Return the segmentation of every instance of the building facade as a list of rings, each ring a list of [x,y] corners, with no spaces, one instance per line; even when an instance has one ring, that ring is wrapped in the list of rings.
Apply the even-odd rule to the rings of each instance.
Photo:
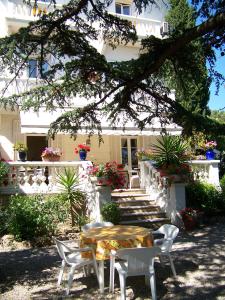
[[[160,123],[156,121],[154,125],[141,131],[131,122],[127,124],[125,130],[119,126],[114,130],[106,121],[102,120],[102,134],[104,142],[99,145],[98,136],[94,135],[89,139],[85,133],[80,132],[76,141],[72,139],[66,134],[58,134],[54,140],[49,139],[47,135],[50,123],[60,115],[61,111],[59,110],[53,113],[46,112],[44,108],[37,113],[6,110],[2,108],[0,111],[0,149],[1,157],[7,160],[17,160],[17,154],[13,150],[13,144],[18,141],[24,142],[28,147],[28,160],[33,161],[41,160],[41,153],[44,147],[49,146],[62,149],[62,160],[72,161],[79,160],[78,156],[74,153],[74,148],[80,143],[90,143],[91,149],[87,159],[97,163],[115,160],[128,166],[129,170],[137,166],[137,159],[135,155],[138,148],[149,148],[150,146],[161,133],[161,127]],[[135,9],[131,0],[114,0],[109,7],[109,12],[117,15],[130,21],[136,28],[139,39],[134,45],[119,46],[114,50],[103,40],[93,41],[93,44],[100,53],[104,55],[108,61],[120,61],[127,60],[138,57],[140,49],[140,40],[146,36],[153,35],[162,38],[163,34],[162,30],[166,31],[166,23],[164,23],[164,18],[168,8],[163,0],[158,0],[158,6],[149,6],[140,16]],[[55,8],[49,5],[49,1],[37,1],[38,7],[34,9],[24,4],[22,0],[0,0],[0,38],[17,32],[19,28],[27,26],[29,22],[38,19],[42,13],[47,13]],[[13,76],[5,72],[1,72],[0,77],[0,89],[4,89],[6,85],[9,85],[6,95],[14,94],[41,83],[40,75],[36,59],[31,58],[26,69],[20,75],[15,81],[11,82]],[[171,123],[166,130],[172,134],[180,134],[181,128]],[[63,6],[67,1],[57,1],[57,9]],[[79,99],[79,103],[85,103],[85,99]],[[42,69],[47,68],[47,65],[43,64]]]

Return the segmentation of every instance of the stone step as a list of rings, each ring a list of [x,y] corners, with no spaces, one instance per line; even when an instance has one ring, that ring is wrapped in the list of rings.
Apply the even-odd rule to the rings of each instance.
[[[145,189],[116,189],[112,191],[111,194],[112,196],[117,195],[124,195],[124,194],[128,195],[145,194],[146,194],[146,193]]]
[[[129,200],[129,199],[133,200],[131,199],[136,200],[149,200],[150,198],[148,194],[137,194],[133,195],[125,194],[121,195],[123,194],[120,194],[116,195],[111,195],[111,197],[113,200],[122,199]]]
[[[143,199],[139,200],[135,199],[136,200],[130,199],[119,199],[115,201],[113,198],[113,201],[119,205],[119,207],[130,207],[139,206],[137,207],[142,206],[155,206],[155,201],[153,200],[141,200]]]
[[[156,219],[154,218],[166,218],[166,217],[165,213],[161,212],[142,212],[140,213],[132,213],[122,214],[122,221],[137,220]]]
[[[121,221],[120,224],[123,225],[133,225],[145,227],[150,228],[154,230],[158,229],[161,225],[166,224],[170,224],[170,220],[167,218],[157,218],[153,219],[137,220],[133,220]]]
[[[119,207],[122,213],[125,212],[129,213],[130,211],[130,213],[135,212],[139,212],[156,211],[161,211],[159,207],[160,206],[155,205],[151,204],[153,205],[142,205],[124,206],[119,205]]]

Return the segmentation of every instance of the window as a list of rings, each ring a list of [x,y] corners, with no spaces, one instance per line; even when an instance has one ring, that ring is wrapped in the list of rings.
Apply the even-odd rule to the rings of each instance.
[[[129,169],[133,169],[138,167],[138,160],[136,155],[137,149],[137,138],[125,137],[123,138],[121,138],[121,150],[122,164],[127,165]]]
[[[45,76],[45,74],[48,70],[48,64],[47,62],[43,62],[42,65],[35,59],[30,59],[28,63],[28,74],[29,78],[44,78]]]
[[[130,15],[130,5],[124,4],[116,3],[116,12],[117,14]]]

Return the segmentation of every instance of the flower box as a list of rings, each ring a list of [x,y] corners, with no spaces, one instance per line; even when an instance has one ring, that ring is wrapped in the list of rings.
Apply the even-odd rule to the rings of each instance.
[[[60,156],[47,156],[43,157],[42,155],[42,161],[51,162],[55,162],[60,161]]]

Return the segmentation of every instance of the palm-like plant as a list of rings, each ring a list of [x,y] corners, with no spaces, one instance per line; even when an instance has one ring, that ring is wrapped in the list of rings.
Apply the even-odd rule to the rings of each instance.
[[[178,165],[180,165],[189,159],[188,155],[186,154],[188,149],[188,144],[181,139],[181,138],[177,136],[163,135],[161,139],[157,139],[157,144],[154,144],[151,146],[153,151],[153,158],[156,162],[156,166],[159,168],[164,167],[162,168],[166,168],[172,165],[180,166]]]
[[[79,187],[79,177],[74,169],[69,168],[65,168],[63,172],[57,174],[57,181],[61,187],[61,188],[64,193],[67,200],[69,201],[70,205],[71,220],[72,226],[74,226],[78,223],[79,223],[80,216],[84,214],[86,209],[86,201],[85,193],[81,191],[78,187]]]

